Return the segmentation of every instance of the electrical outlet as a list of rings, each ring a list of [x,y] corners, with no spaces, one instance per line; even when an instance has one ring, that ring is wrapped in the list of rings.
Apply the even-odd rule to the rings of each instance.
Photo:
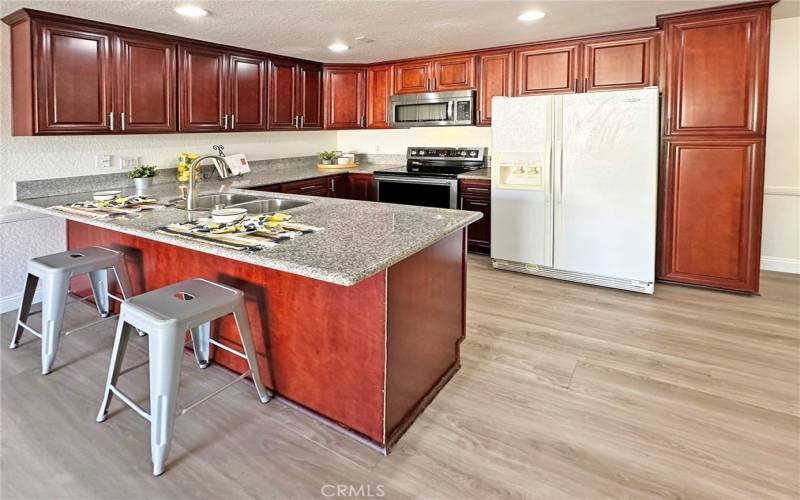
[[[138,166],[140,162],[139,161],[139,157],[121,157],[121,161],[120,168],[124,170],[129,170],[134,168]]]
[[[97,168],[112,168],[112,155],[96,155],[95,159]]]

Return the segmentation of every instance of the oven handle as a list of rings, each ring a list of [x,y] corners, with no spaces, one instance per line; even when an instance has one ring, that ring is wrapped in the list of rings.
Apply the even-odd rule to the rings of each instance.
[[[411,178],[390,176],[375,176],[375,182],[385,181],[398,182],[402,183],[415,184],[449,185],[457,184],[457,179],[435,179],[415,177]]]

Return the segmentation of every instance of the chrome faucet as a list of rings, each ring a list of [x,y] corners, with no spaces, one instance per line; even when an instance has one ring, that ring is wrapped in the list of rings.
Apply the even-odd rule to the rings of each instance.
[[[197,203],[197,190],[195,176],[195,171],[201,161],[208,159],[213,159],[215,167],[221,179],[225,179],[229,177],[225,160],[222,156],[211,154],[206,154],[199,157],[192,162],[189,167],[189,177],[188,190],[186,200],[186,210],[195,210]]]

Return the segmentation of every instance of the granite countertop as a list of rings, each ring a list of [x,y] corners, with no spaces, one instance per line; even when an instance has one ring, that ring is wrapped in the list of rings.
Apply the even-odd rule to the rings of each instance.
[[[487,180],[487,181],[491,179],[491,168],[484,168],[486,169],[475,170],[463,173],[458,175],[458,179],[476,179]]]
[[[358,168],[343,169],[320,169],[314,164],[300,165],[289,168],[275,169],[267,169],[255,170],[241,177],[234,178],[231,187],[244,189],[273,184],[279,184],[321,177],[339,175],[349,173],[372,173],[377,170],[382,170],[399,167],[401,165],[393,164],[373,164],[368,163],[360,164]]]
[[[144,212],[135,215],[94,219],[78,215],[67,214],[49,207],[92,199],[91,192],[23,199],[15,202],[17,206],[47,214],[228,258],[345,286],[353,285],[429,246],[480,218],[478,212],[398,205],[361,201],[269,193],[240,189],[342,173],[338,171],[324,172],[314,167],[299,167],[285,170],[251,172],[243,177],[225,181],[205,181],[200,184],[201,195],[216,192],[238,192],[266,198],[280,198],[310,201],[309,205],[285,211],[294,216],[293,221],[323,227],[323,231],[306,235],[254,253],[226,248],[202,242],[155,232],[157,228],[194,217],[207,216],[207,212],[189,212],[172,207]],[[176,183],[154,185],[147,193],[163,201],[179,198],[180,193]],[[392,167],[383,165],[364,165],[352,171],[365,172]],[[123,194],[130,194],[132,189],[124,189]]]

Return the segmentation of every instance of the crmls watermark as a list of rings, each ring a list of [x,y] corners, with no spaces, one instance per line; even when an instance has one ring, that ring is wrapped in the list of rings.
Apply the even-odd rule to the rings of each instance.
[[[381,498],[385,496],[385,492],[384,485],[380,484],[376,485],[362,484],[326,484],[321,487],[321,494],[325,497],[347,497],[370,498]]]

